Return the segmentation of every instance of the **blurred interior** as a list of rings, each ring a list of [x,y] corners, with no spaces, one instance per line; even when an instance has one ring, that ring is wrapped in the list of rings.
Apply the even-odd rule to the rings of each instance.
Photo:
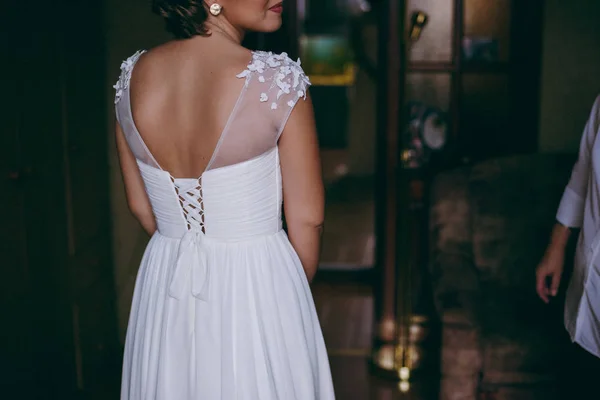
[[[556,0],[285,0],[284,26],[278,33],[248,35],[246,44],[253,49],[282,51],[299,58],[311,81],[327,197],[321,268],[312,287],[329,351],[339,400],[386,399],[574,399],[591,384],[600,364],[570,344],[561,324],[561,304],[544,309],[527,289],[553,223],[553,212],[575,156],[590,107],[600,91],[600,2],[594,1],[560,2]],[[8,399],[118,399],[122,348],[137,269],[148,238],[127,209],[114,143],[113,83],[118,79],[120,62],[140,48],[149,48],[170,39],[146,0],[78,2],[32,0],[7,4],[5,34],[3,130],[0,158],[0,194],[3,333],[0,357],[0,397]],[[550,354],[536,348],[537,332],[546,338],[555,351]],[[529,314],[502,304],[513,295]],[[492,310],[505,319],[511,330],[485,316]],[[545,205],[529,209],[530,202],[519,194]],[[506,277],[518,275],[525,271],[517,283]]]

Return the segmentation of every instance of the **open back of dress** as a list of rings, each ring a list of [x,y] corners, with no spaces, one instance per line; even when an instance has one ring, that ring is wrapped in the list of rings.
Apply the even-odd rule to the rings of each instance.
[[[207,166],[206,171],[236,164],[253,158],[265,153],[275,147],[286,122],[298,99],[305,98],[309,82],[299,63],[289,59],[285,53],[279,55],[263,52],[252,52],[252,63],[236,77],[245,80],[245,84],[222,132],[217,145]],[[139,51],[123,63],[121,77],[117,84],[116,107],[117,117],[122,127],[129,145],[137,159],[151,167],[162,169],[145,144],[133,120],[129,95],[129,84],[135,64],[144,51]]]

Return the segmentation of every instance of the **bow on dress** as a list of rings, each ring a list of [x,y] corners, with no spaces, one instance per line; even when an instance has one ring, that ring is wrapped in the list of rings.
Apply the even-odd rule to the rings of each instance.
[[[169,295],[174,298],[180,300],[184,295],[187,287],[189,289],[189,282],[191,279],[191,291],[193,296],[200,300],[209,301],[209,288],[210,272],[206,250],[205,241],[205,233],[199,228],[192,228],[186,232],[180,243],[174,271],[169,288]]]

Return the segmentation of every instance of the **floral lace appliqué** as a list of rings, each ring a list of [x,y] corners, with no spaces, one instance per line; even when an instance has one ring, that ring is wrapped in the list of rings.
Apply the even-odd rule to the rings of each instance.
[[[259,74],[258,79],[260,83],[266,83],[270,80],[269,85],[260,95],[259,102],[266,102],[271,101],[271,109],[274,110],[278,108],[277,100],[284,94],[289,95],[295,93],[295,97],[287,102],[288,107],[293,107],[296,103],[297,99],[302,98],[306,99],[306,88],[310,85],[310,81],[302,69],[300,60],[294,61],[290,59],[286,53],[276,54],[269,52],[258,51],[253,53],[253,57],[251,62],[243,72],[237,75],[238,78],[247,78],[253,73]],[[271,74],[264,74],[268,70],[276,70]]]
[[[133,68],[140,56],[146,52],[145,50],[140,50],[126,60],[122,62],[121,67],[120,66],[121,72],[120,77],[116,84],[112,87],[116,90],[115,99],[115,105],[119,102],[122,96],[124,91],[128,89],[131,78]]]

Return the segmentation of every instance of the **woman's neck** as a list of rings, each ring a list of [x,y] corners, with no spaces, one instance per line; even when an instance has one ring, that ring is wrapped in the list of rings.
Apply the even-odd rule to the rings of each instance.
[[[238,28],[236,28],[225,20],[215,21],[209,19],[206,24],[211,34],[217,34],[236,44],[241,45],[244,38],[245,32]]]

